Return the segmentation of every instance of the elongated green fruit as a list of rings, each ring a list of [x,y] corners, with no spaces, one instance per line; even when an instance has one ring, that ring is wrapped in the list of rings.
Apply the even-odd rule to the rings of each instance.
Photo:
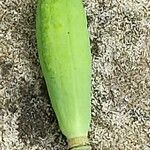
[[[67,138],[69,143],[69,147],[74,147],[74,149],[90,149],[87,146],[87,136],[89,128],[91,117],[91,103],[90,99],[91,79],[91,57],[89,39],[88,35],[86,18],[82,3],[82,0],[38,0],[37,14],[36,23],[36,31],[38,50],[41,65],[42,69],[46,82],[48,90],[52,103],[55,112],[61,129],[63,133]]]

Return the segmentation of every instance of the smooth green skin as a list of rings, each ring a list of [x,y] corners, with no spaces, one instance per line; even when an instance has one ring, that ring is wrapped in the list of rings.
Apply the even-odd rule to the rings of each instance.
[[[86,18],[82,3],[82,0],[38,0],[36,27],[37,40],[38,50],[41,65],[42,69],[46,82],[48,90],[52,103],[55,112],[61,129],[63,133],[68,139],[81,136],[87,136],[89,128],[91,117],[91,103],[90,99],[91,87],[91,60],[90,45],[88,35]]]

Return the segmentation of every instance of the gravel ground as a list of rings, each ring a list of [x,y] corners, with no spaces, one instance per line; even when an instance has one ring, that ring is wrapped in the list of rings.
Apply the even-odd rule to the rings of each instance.
[[[150,60],[150,4],[149,0],[85,0],[84,5],[87,12],[88,22],[88,28],[90,32],[91,46],[93,61],[92,90],[92,115],[91,130],[89,134],[93,150],[150,150]],[[0,150],[67,150],[66,138],[60,132],[55,115],[51,106],[43,77],[41,71],[37,54],[35,34],[35,18],[36,0],[0,0],[0,20],[1,18],[0,27],[0,110]]]

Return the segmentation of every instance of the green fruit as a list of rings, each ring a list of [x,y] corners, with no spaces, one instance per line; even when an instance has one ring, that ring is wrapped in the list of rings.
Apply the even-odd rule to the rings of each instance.
[[[64,135],[69,139],[74,139],[82,137],[86,138],[88,133],[91,117],[91,102],[90,98],[91,88],[91,58],[89,36],[88,36],[86,16],[82,4],[82,0],[38,0],[37,12],[36,21],[36,31],[38,51],[43,74],[46,82],[49,95],[61,129]]]

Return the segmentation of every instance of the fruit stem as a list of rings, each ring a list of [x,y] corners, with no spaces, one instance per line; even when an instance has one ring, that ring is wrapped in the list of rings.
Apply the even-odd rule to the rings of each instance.
[[[69,139],[68,142],[68,150],[91,150],[91,147],[90,147],[88,138],[85,136],[81,136],[83,137],[78,137]]]

